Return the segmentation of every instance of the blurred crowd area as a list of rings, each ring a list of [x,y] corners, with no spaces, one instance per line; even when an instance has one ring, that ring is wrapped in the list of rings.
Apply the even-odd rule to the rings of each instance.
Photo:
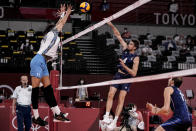
[[[193,36],[189,35],[185,36],[180,34],[175,34],[172,36],[166,36],[158,35],[156,36],[149,33],[145,35],[140,35],[132,34],[126,30],[128,29],[126,28],[125,28],[123,33],[122,34],[123,39],[128,42],[132,39],[136,39],[140,41],[140,45],[138,50],[136,51],[137,53],[140,57],[140,69],[144,72],[138,72],[142,75],[144,75],[146,70],[148,74],[159,73],[174,70],[179,70],[186,69],[195,68],[196,48],[196,36]],[[109,65],[115,65],[118,61],[117,57],[118,58],[121,56],[122,52],[122,48],[119,42],[116,37],[108,32],[105,32],[105,34],[102,34],[97,37],[97,45],[100,50],[100,53],[104,54],[106,56],[105,58],[106,62],[110,62],[111,64]],[[116,62],[112,60],[117,60]],[[102,41],[99,40],[101,39]]]
[[[131,39],[136,39],[140,41],[140,45],[137,53],[140,57],[140,75],[159,73],[174,70],[179,70],[186,69],[195,68],[196,48],[195,42],[196,40],[196,36],[176,34],[172,36],[163,36],[159,35],[157,36],[147,33],[146,35],[132,34],[125,27],[124,32],[121,32],[123,38],[127,43]],[[89,45],[85,45],[85,38],[83,41],[85,47],[81,47],[80,42],[77,40],[72,41],[62,47],[63,68],[66,73],[92,73],[88,69],[85,58],[85,52],[83,52],[83,48],[87,48],[94,45],[94,50],[88,53],[90,54],[97,55],[101,58],[97,63],[93,63],[95,67],[101,63],[108,67],[109,72],[104,73],[115,73],[117,69],[118,59],[121,55],[122,49],[116,37],[112,34],[108,32],[103,33],[98,35],[97,31],[93,31],[92,42],[89,43]],[[0,60],[1,72],[29,72],[29,68],[30,62],[33,57],[39,49],[40,43],[43,37],[44,37],[44,33],[40,31],[35,31],[31,29],[27,31],[15,31],[11,29],[1,30],[0,33]],[[72,36],[72,32],[64,32],[60,34],[62,41]],[[52,70],[52,63],[49,62],[51,68]],[[58,65],[59,60],[55,61]],[[58,54],[61,55],[61,53]]]

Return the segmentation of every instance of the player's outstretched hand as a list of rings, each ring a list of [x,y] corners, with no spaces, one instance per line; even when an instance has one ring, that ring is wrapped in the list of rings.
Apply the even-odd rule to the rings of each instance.
[[[154,106],[150,103],[147,102],[146,107],[149,111],[151,111],[152,114],[156,114],[157,113],[157,109],[156,105]]]
[[[152,110],[154,107],[152,104],[147,102],[146,107],[148,110],[152,111]]]
[[[66,8],[65,4],[61,4],[61,6],[57,13],[57,17],[58,15],[60,17],[64,12],[65,14]]]
[[[70,3],[67,7],[67,12],[66,13],[70,14],[72,10],[72,5]]]
[[[121,59],[119,59],[119,61],[123,68],[124,67],[126,66],[123,60]]]

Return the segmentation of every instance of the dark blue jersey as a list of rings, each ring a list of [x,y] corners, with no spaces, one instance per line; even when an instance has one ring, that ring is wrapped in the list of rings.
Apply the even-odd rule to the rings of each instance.
[[[173,112],[174,112],[173,116],[176,117],[180,118],[183,121],[190,121],[191,117],[189,116],[191,116],[188,110],[188,108],[185,101],[184,96],[179,89],[180,88],[178,88],[174,86],[172,87],[174,91],[172,95],[171,96],[171,101],[170,106]]]
[[[125,65],[131,69],[132,69],[133,65],[133,62],[134,58],[138,55],[130,53],[129,50],[124,50],[122,54],[121,59],[124,61]],[[117,65],[118,69],[119,69],[126,74],[128,74],[128,72],[123,68],[121,64],[119,64]]]

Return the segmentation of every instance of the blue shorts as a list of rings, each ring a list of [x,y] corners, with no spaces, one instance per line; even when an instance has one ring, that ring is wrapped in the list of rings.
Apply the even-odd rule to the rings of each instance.
[[[31,61],[30,66],[31,70],[30,71],[30,75],[41,79],[43,76],[49,76],[49,73],[47,67],[46,61],[44,57],[42,55],[38,54],[36,56],[35,55]]]
[[[110,85],[118,89],[119,90],[124,90],[128,92],[130,91],[130,87],[131,83],[127,83],[123,84],[118,84]],[[126,75],[119,72],[117,72],[114,77],[113,80],[124,79],[131,78],[131,76],[130,75]]]
[[[191,126],[192,120],[188,121],[183,121],[179,118],[175,117],[173,117],[171,118],[165,122],[166,123],[161,124],[161,127],[165,129],[167,131],[187,131],[187,129]]]

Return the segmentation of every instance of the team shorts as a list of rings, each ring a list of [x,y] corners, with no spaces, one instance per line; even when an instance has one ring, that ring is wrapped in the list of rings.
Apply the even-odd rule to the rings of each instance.
[[[167,131],[187,131],[187,130],[191,125],[192,120],[188,121],[183,121],[179,118],[175,117],[172,117],[172,118],[166,121],[165,123],[161,124],[161,127],[165,129]]]
[[[36,57],[35,55],[31,61],[30,66],[31,70],[30,71],[30,75],[41,79],[41,78],[45,76],[49,76],[49,72],[47,66],[45,58],[43,56],[39,54],[36,55]]]
[[[118,84],[110,85],[118,89],[119,90],[124,90],[128,92],[130,91],[130,87],[131,83],[127,83],[123,84]],[[126,79],[132,77],[129,75],[123,74],[119,72],[117,72],[114,77],[113,80]]]

